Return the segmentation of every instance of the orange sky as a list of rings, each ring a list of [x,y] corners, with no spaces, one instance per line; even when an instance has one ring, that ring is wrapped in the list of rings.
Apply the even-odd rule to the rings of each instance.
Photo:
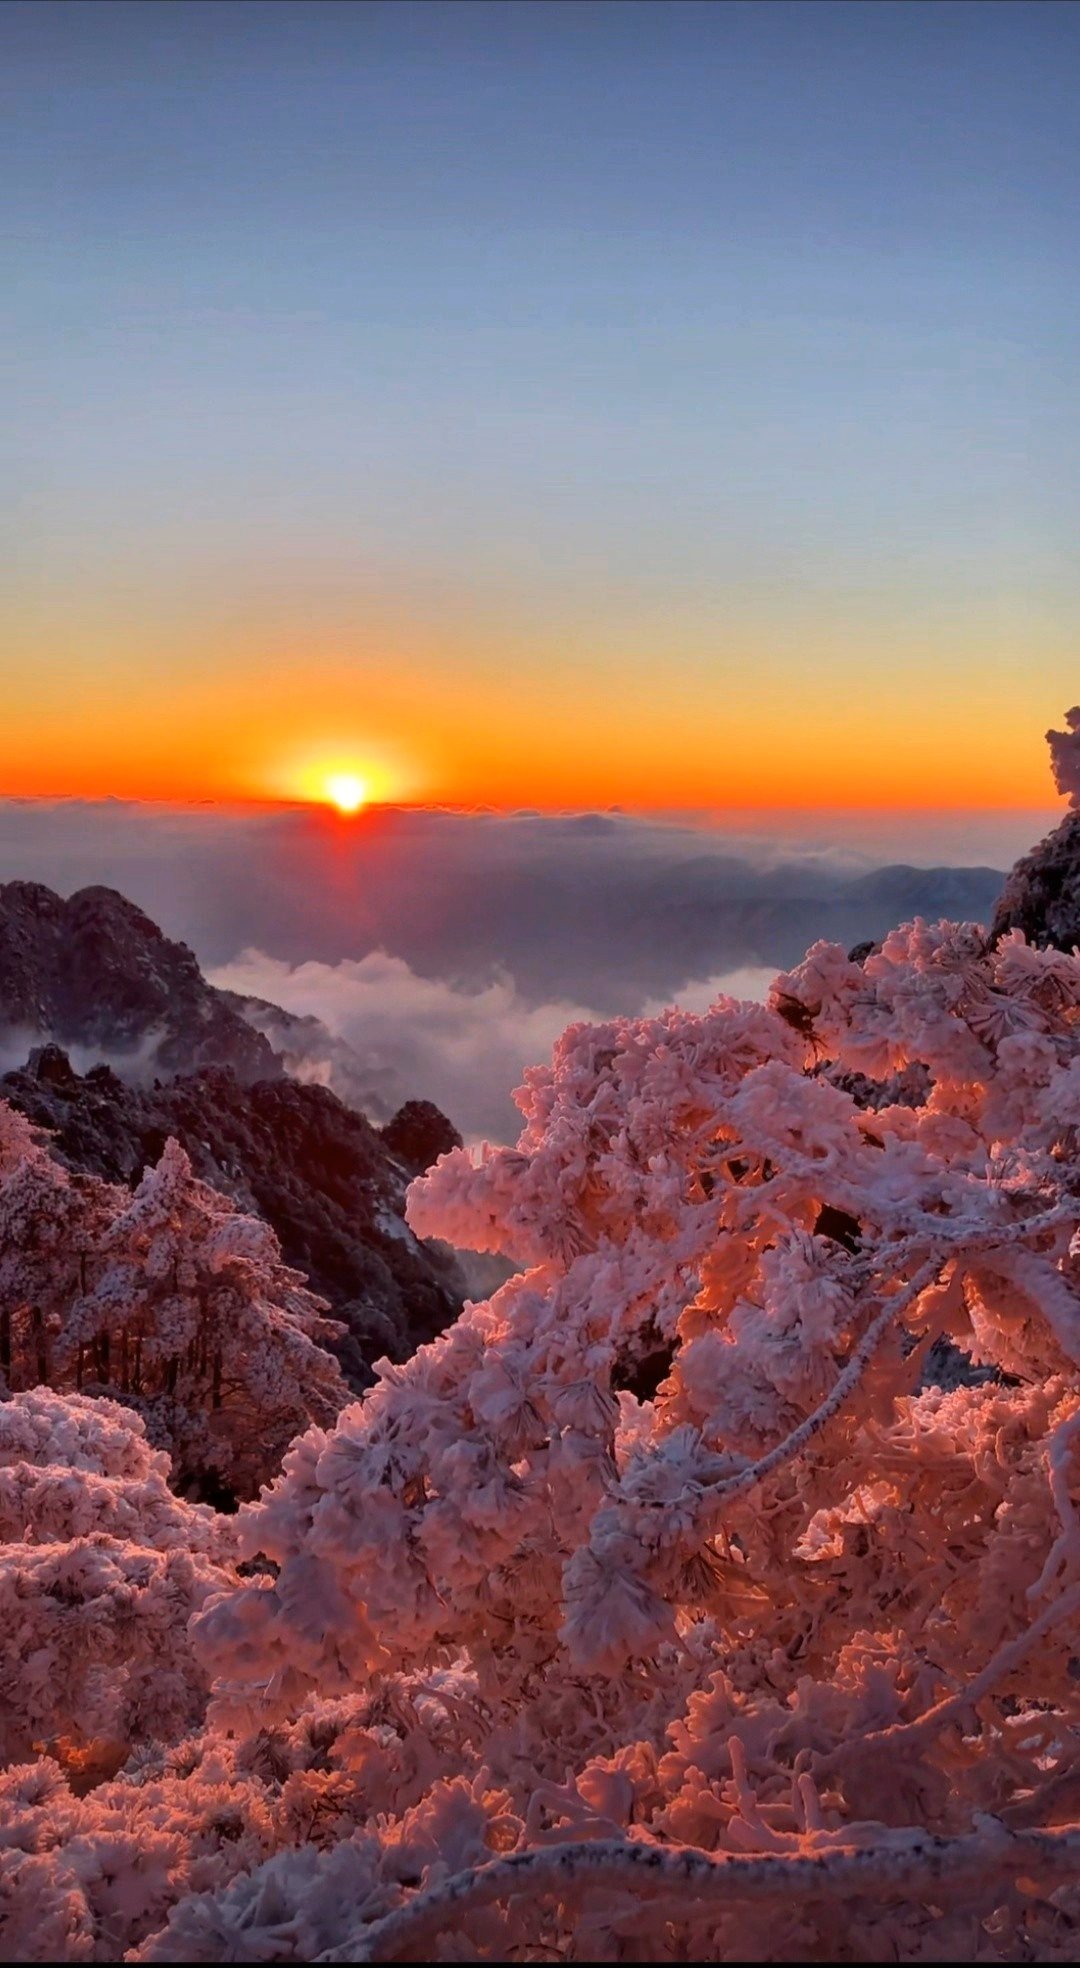
[[[0,612],[0,792],[194,800],[307,798],[335,772],[366,777],[377,799],[547,808],[1029,808],[1053,801],[1043,734],[1080,695],[1072,394],[1077,305],[1075,11],[1068,8],[470,7],[410,7],[183,7],[183,85],[168,6],[10,8],[9,99],[0,133],[12,260],[4,324],[11,376]]]
[[[1077,696],[1069,653],[1047,636],[1040,650],[1019,650],[1006,623],[930,624],[924,636],[890,634],[886,621],[823,619],[816,630],[777,618],[607,620],[482,620],[476,610],[373,606],[368,598],[328,619],[313,608],[195,615],[119,605],[69,618],[55,607],[11,623],[0,753],[0,791],[10,795],[107,796],[178,800],[319,798],[333,773],[359,773],[374,799],[555,808],[612,805],[649,808],[1038,806],[1053,800],[1043,734]]]

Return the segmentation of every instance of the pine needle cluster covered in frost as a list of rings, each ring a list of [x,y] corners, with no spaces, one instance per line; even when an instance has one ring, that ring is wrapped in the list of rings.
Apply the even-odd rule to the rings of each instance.
[[[720,1000],[707,1012],[572,1027],[518,1095],[526,1124],[516,1149],[446,1155],[409,1194],[415,1232],[513,1256],[521,1272],[351,1406],[319,1418],[290,1446],[278,1477],[231,1519],[178,1499],[135,1414],[77,1393],[17,1392],[0,1409],[7,1771],[0,1777],[0,1909],[8,1958],[166,1960],[1075,1960],[1080,1923],[1080,958],[964,925],[913,923],[860,963],[822,943],[775,985],[768,1006]],[[163,1221],[152,1188],[118,1238],[110,1318],[148,1299],[131,1251]],[[52,1182],[31,1139],[6,1151],[0,1196],[5,1254],[18,1216],[6,1193]],[[59,1316],[66,1356],[100,1333],[101,1283]],[[950,1392],[926,1376],[946,1342],[975,1365]],[[206,1228],[176,1203],[174,1227],[208,1261]],[[157,1178],[168,1197],[189,1193],[174,1159]],[[60,1687],[51,1668],[65,1646],[76,1667]],[[220,1248],[246,1249],[238,1218]]]

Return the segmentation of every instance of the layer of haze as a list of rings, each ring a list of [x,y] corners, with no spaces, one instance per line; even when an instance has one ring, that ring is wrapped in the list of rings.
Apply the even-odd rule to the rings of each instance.
[[[552,4],[61,4],[0,8],[7,487],[0,625],[6,649],[0,784],[9,793],[270,797],[310,792],[328,770],[361,771],[387,799],[550,806],[1036,805],[1047,796],[1041,733],[1072,699],[1078,594],[1076,360],[1079,10],[1072,4]]]
[[[818,936],[852,945],[916,914],[987,920],[1007,866],[1053,823],[1052,812],[987,815],[870,816],[845,832],[840,817],[760,816],[730,828],[665,824],[617,813],[545,815],[376,808],[350,822],[311,810],[172,810],[135,803],[0,802],[0,880],[36,879],[63,893],[102,882],[136,901],[168,934],[188,941],[214,982],[320,1021],[325,1031],[267,1032],[276,1045],[288,1040],[297,1072],[323,1080],[379,1118],[411,1095],[435,1099],[470,1138],[512,1139],[517,1126],[509,1095],[526,1065],[543,1060],[569,1020],[641,1013],[674,1002],[701,1008],[721,990],[756,996]]]

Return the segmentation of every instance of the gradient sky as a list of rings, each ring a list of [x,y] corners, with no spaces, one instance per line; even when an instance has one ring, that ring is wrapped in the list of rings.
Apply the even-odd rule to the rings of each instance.
[[[1080,695],[1077,378],[1080,9],[1069,0],[636,4],[254,2],[32,3],[1,6],[5,489],[0,791],[183,798],[306,795],[333,769],[358,769],[387,798],[542,805],[1043,805],[1052,797],[1041,734]]]

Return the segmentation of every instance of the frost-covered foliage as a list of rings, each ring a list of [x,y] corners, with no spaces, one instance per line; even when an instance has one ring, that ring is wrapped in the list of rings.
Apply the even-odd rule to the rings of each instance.
[[[524,1944],[602,1955],[794,1956],[1072,1953],[1079,1832],[1063,1834],[1080,1801],[1075,1654],[1080,1651],[1080,1264],[1073,1244],[1080,1217],[1080,960],[1010,938],[991,951],[977,928],[914,923],[860,965],[822,944],[775,986],[771,1002],[570,1029],[521,1095],[526,1126],[516,1150],[446,1157],[410,1193],[414,1229],[513,1255],[526,1269],[342,1416],[293,1445],[280,1480],[240,1516],[241,1544],[278,1568],[209,1603],[193,1622],[197,1647],[218,1675],[217,1728],[286,1726],[305,1698],[386,1703],[349,1811],[384,1852],[340,1917],[341,1956],[435,1946],[501,1955]],[[369,1933],[367,1901],[412,1810],[417,1732],[433,1783],[458,1787],[432,1861],[396,1878],[410,1896]],[[257,1924],[262,1875],[213,1904],[179,1909],[157,1957],[221,1945],[228,1923]],[[925,1354],[943,1334],[996,1374],[952,1393],[921,1385]],[[323,1902],[309,1871],[267,1874],[303,1925]],[[903,1101],[861,1106],[834,1078],[904,1079]],[[418,1731],[403,1720],[403,1695],[414,1710],[449,1713]],[[331,1759],[325,1794],[344,1788]],[[434,1766],[449,1731],[455,1754]]]
[[[337,1364],[318,1341],[337,1330],[299,1275],[282,1264],[274,1232],[194,1176],[185,1152],[172,1140],[134,1193],[91,1178],[72,1177],[50,1157],[23,1118],[0,1101],[0,1376],[9,1389],[43,1385],[113,1396],[144,1415],[152,1438],[174,1456],[179,1486],[206,1486],[210,1475],[237,1495],[250,1495],[277,1469],[290,1438],[311,1420],[331,1421],[348,1398]]]
[[[1016,933],[991,949],[977,927],[915,922],[860,964],[822,943],[757,1006],[721,999],[709,1012],[571,1028],[520,1094],[526,1124],[516,1150],[446,1155],[409,1196],[414,1230],[510,1255],[526,1268],[336,1419],[294,1441],[279,1478],[232,1520],[247,1572],[192,1600],[191,1647],[214,1688],[205,1725],[157,1749],[143,1745],[85,1796],[60,1765],[17,1749],[0,1798],[10,1849],[0,1873],[8,1955],[162,1961],[424,1959],[1075,1960],[1080,1915],[1080,956],[1033,949]],[[951,1392],[924,1382],[928,1352],[944,1338],[990,1373]],[[137,1506],[166,1563],[172,1519],[147,1500]],[[40,1457],[18,1479],[32,1498]]]
[[[119,1768],[137,1744],[181,1738],[204,1719],[208,1683],[190,1648],[186,1629],[192,1613],[234,1579],[234,1520],[179,1500],[167,1487],[168,1458],[150,1448],[140,1419],[112,1403],[38,1389],[0,1404],[0,1763],[15,1761],[46,1748],[78,1783]]]

